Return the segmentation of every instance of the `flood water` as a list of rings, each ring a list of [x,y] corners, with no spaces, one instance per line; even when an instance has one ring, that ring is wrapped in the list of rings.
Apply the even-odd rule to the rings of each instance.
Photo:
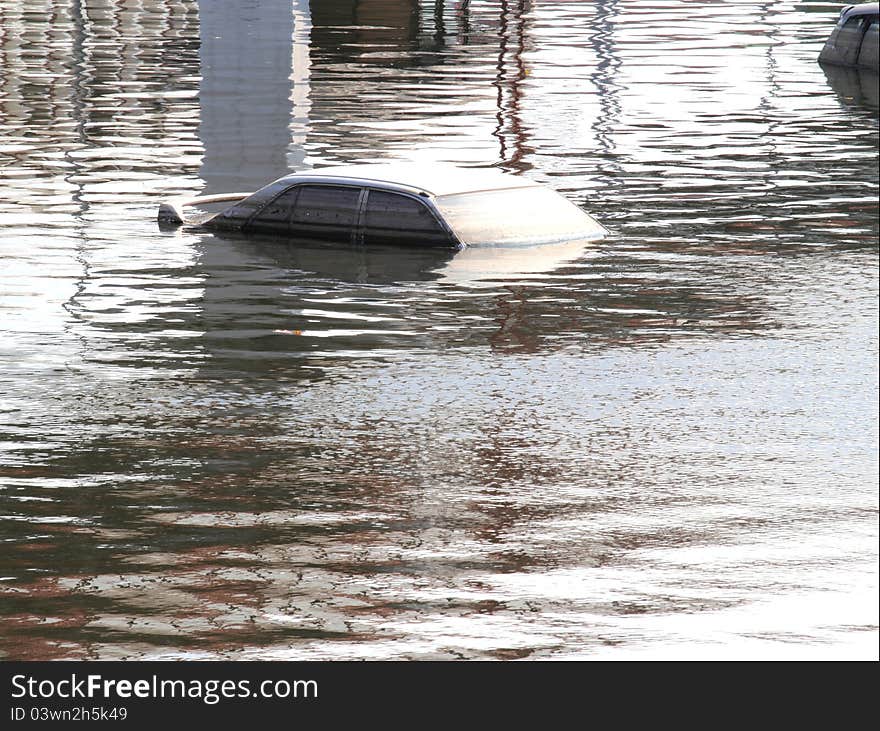
[[[0,658],[17,659],[877,658],[878,95],[876,74],[820,67],[815,60],[841,5],[819,2],[562,0],[0,0]],[[159,230],[154,217],[163,197],[253,189],[294,168],[383,159],[497,167],[549,184],[595,215],[612,233],[599,244],[453,253],[410,249],[304,248],[282,241]]]

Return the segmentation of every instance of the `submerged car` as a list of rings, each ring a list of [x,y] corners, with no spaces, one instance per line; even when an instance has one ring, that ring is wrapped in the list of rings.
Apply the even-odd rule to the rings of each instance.
[[[605,238],[607,231],[595,219],[549,187],[493,169],[465,169],[444,165],[424,165],[363,164],[318,169],[286,175],[251,194],[228,194],[170,201],[160,205],[159,222],[166,225],[192,224],[209,229],[272,234],[310,241],[331,241],[370,245],[401,244],[456,248],[485,245],[522,245]],[[184,207],[204,208],[213,203],[233,203],[221,212],[186,218]]]
[[[878,70],[878,50],[880,50],[880,3],[865,3],[857,5],[847,5],[841,11],[837,24],[824,46],[819,57],[820,62],[830,64]]]

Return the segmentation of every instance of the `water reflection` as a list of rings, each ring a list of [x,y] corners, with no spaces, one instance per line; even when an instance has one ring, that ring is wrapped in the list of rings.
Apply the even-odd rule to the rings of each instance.
[[[0,256],[0,541],[0,650],[5,657],[466,658],[677,656],[869,656],[876,651],[877,104],[870,89],[819,67],[815,60],[837,11],[818,6],[770,4],[508,1],[214,2],[27,0],[0,6]],[[166,196],[255,187],[290,168],[384,158],[499,166],[550,184],[598,216],[614,235],[598,245],[458,252],[298,247],[276,240],[158,231],[155,205]]]
[[[480,247],[459,251],[432,247],[373,246],[369,247],[330,243],[306,245],[265,235],[238,235],[231,232],[204,236],[204,249],[237,250],[239,255],[266,264],[259,269],[269,272],[276,266],[287,275],[287,280],[281,284],[292,284],[304,277],[326,282],[328,286],[359,284],[380,286],[430,281],[439,283],[480,287],[491,286],[500,279],[526,277],[530,275],[549,274],[596,251],[595,243],[589,240],[578,240],[540,246]]]
[[[199,8],[199,55],[202,76],[199,97],[199,135],[205,151],[199,176],[206,182],[205,194],[241,190],[254,190],[287,172],[290,168],[299,169],[304,165],[305,153],[301,143],[294,145],[291,139],[291,125],[308,112],[309,58],[302,48],[302,37],[310,23],[308,3],[273,0],[266,2],[238,2],[223,0],[201,4]]]
[[[823,65],[822,67],[829,84],[844,104],[863,107],[869,109],[876,110],[880,109],[880,90],[878,90],[878,78],[877,73],[861,68],[850,68],[828,65]]]
[[[187,329],[202,329],[208,370],[218,367],[218,359],[299,358],[304,353],[332,355],[334,348],[349,355],[428,350],[487,344],[491,347],[536,352],[554,349],[567,342],[595,345],[642,341],[662,342],[695,334],[771,327],[763,296],[749,291],[750,262],[729,266],[723,276],[714,272],[715,260],[711,255],[668,260],[643,252],[624,253],[596,247],[593,241],[523,248],[466,249],[460,252],[336,245],[305,247],[264,237],[203,236],[198,268],[206,278],[200,310]],[[314,362],[304,366],[321,370]]]

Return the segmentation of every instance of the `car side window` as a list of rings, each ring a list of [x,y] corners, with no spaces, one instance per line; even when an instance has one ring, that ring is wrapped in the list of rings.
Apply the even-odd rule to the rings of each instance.
[[[409,196],[382,191],[370,190],[368,196],[363,222],[364,243],[368,245],[395,244],[408,244],[428,246],[448,246],[454,243],[446,230],[440,223],[427,205],[419,200]]]
[[[361,189],[356,187],[321,185],[298,185],[298,194],[293,212],[290,218],[290,234],[298,236],[331,240],[348,240],[352,235],[358,218],[360,193]]]
[[[848,19],[842,28],[847,31],[851,31],[861,33],[866,30],[869,24],[869,16],[855,16]]]
[[[294,186],[284,191],[267,205],[252,215],[245,227],[248,231],[257,229],[272,232],[288,233],[290,223],[290,219],[294,210],[299,193],[300,187]]]

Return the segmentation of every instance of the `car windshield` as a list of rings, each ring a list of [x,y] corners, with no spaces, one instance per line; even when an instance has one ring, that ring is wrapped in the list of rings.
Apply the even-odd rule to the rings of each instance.
[[[555,242],[579,238],[589,239],[602,237],[604,229],[579,208],[551,189],[537,186],[440,196],[435,199],[435,203],[461,242],[467,244],[507,245]]]

